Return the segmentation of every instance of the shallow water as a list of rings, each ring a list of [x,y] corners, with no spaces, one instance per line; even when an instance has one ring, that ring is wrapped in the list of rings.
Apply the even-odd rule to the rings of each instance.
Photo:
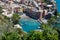
[[[39,26],[40,28],[40,23],[37,21],[33,19],[27,18],[29,19],[24,18],[26,19],[20,19],[19,22],[20,26],[21,25],[23,30],[27,32],[31,31],[32,30],[37,30],[38,28]]]

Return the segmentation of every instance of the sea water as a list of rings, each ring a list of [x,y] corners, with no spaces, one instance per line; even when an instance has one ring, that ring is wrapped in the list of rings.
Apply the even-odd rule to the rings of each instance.
[[[36,30],[40,27],[40,23],[36,20],[30,18],[26,18],[24,19],[20,19],[19,22],[20,26],[21,25],[23,30],[27,32],[34,30]]]
[[[55,0],[56,2],[58,12],[60,12],[60,0]]]

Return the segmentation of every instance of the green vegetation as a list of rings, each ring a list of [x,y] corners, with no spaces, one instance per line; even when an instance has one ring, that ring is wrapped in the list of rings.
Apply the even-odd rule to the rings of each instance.
[[[52,23],[56,22],[57,18],[56,16],[52,16],[48,21],[48,24],[51,25],[52,25]]]
[[[44,0],[45,3],[47,3],[47,0]]]
[[[59,27],[56,25],[58,27],[57,30],[59,34],[59,40],[60,38],[60,27]],[[57,16],[59,16],[57,21],[60,20],[60,13],[57,13]],[[56,23],[59,24],[60,24],[60,23]]]
[[[25,33],[20,29],[17,30],[16,28],[14,31],[10,32],[4,32],[2,36],[2,40],[58,40],[58,35],[59,35],[57,31],[48,25],[46,24],[42,24],[42,31],[32,31],[27,34]]]
[[[21,39],[20,35],[16,32],[6,32],[8,33],[4,33],[2,37],[2,40],[21,40]]]
[[[23,32],[22,29],[16,28],[13,27],[13,23],[4,16],[2,15],[0,15],[0,40],[22,40],[22,38],[25,39],[26,35],[25,37],[26,33]]]
[[[60,20],[60,14],[56,12],[58,14],[56,16],[52,16],[50,20],[48,20],[48,24],[52,25],[50,26],[52,27],[57,30],[57,31],[59,35],[58,34],[58,39],[60,40],[60,27],[57,25],[59,24],[58,20]],[[53,26],[52,24],[53,22]]]
[[[42,29],[44,30],[43,33],[45,34],[43,34],[46,38],[46,40],[58,40],[58,35],[59,35],[56,29],[55,29],[49,25],[47,24],[42,24]]]
[[[0,8],[0,14],[3,12],[2,9],[1,5]]]
[[[0,15],[0,39],[2,35],[2,33],[10,31],[12,31],[12,24],[13,26],[12,21],[11,23],[8,19],[4,19],[6,18],[2,15]]]
[[[14,24],[17,24],[19,19],[20,19],[20,16],[17,14],[13,14],[12,20]]]
[[[56,13],[58,14],[56,15],[60,17],[60,13]]]

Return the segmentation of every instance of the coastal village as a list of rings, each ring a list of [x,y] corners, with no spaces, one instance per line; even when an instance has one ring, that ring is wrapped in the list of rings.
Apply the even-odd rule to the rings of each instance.
[[[60,40],[60,15],[57,9],[56,0],[0,0],[0,40]]]
[[[18,14],[21,18],[22,19],[24,20],[30,18],[36,20],[41,23],[47,23],[47,22],[51,17],[52,16],[56,16],[57,14],[56,15],[57,10],[56,5],[56,1],[52,0],[47,0],[48,2],[47,3],[43,0],[0,0],[0,5],[3,9],[1,10],[3,11],[2,14],[3,15],[9,18],[10,18],[14,15],[12,14]],[[19,28],[23,28],[19,26],[22,26],[18,24],[17,24],[13,26],[18,26]],[[38,28],[40,28],[39,26]]]
[[[0,5],[3,9],[1,10],[3,10],[2,15],[6,16],[6,17],[10,18],[14,15],[12,14],[18,14],[21,18],[22,19],[24,20],[30,18],[36,20],[41,23],[47,23],[47,22],[51,17],[52,16],[56,16],[57,14],[56,15],[57,10],[56,5],[56,1],[52,0],[47,0],[47,4],[44,0],[0,0]],[[13,26],[18,26],[19,28],[23,28],[19,26],[22,26],[18,24],[17,24]],[[40,28],[39,26],[38,28]]]
[[[1,0],[0,3],[0,5],[4,8],[2,9],[4,12],[2,14],[8,17],[12,17],[12,16],[14,13],[19,14],[22,18],[22,15],[24,15],[31,18],[38,20],[42,22],[44,22],[44,19],[47,23],[47,19],[51,18],[51,15],[54,15],[52,16],[56,15],[55,12],[57,9],[56,8],[55,1],[53,0],[47,1],[51,3],[48,4],[46,3],[42,0],[35,0],[32,2],[31,0],[27,1],[29,0]]]

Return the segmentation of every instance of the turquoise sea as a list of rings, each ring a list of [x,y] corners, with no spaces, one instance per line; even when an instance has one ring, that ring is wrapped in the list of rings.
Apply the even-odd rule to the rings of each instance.
[[[60,12],[60,0],[55,0],[56,2],[58,12]]]
[[[30,32],[28,31],[36,30],[40,27],[40,23],[36,20],[29,18],[24,18],[26,19],[21,19],[20,18],[19,23],[22,27],[23,31]]]

